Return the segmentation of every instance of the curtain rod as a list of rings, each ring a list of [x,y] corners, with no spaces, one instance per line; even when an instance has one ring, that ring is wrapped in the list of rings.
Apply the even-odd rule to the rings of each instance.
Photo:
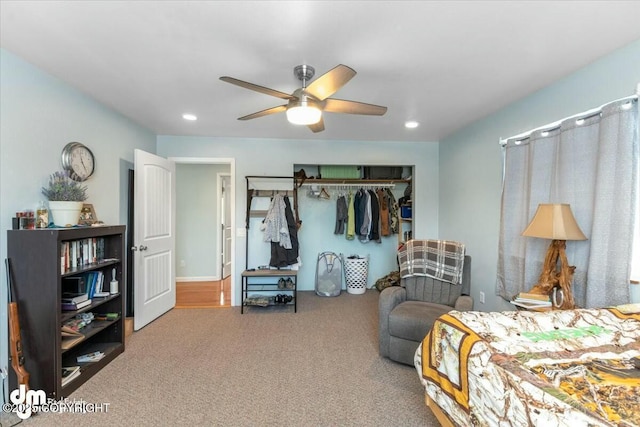
[[[578,114],[572,115],[560,120],[558,120],[549,124],[535,128],[531,130],[504,139],[502,138],[499,139],[499,144],[504,147],[507,143],[507,141],[514,139],[519,140],[517,139],[523,140],[529,138],[531,134],[537,131],[542,130],[550,132],[559,128],[561,123],[567,120],[574,119],[580,119],[585,120],[599,115],[604,107],[613,103],[628,100],[633,101],[637,101],[640,95],[640,82],[637,88],[637,94],[614,100],[606,103],[597,108],[591,109]]]

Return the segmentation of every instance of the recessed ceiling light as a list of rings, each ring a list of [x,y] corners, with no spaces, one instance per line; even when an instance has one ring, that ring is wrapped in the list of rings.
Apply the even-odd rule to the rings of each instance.
[[[419,123],[415,121],[409,121],[405,122],[405,127],[408,128],[412,129],[413,128],[417,128],[419,125]]]
[[[193,115],[194,114],[190,114],[186,113],[188,114],[183,114],[183,119],[191,121],[193,121],[197,120],[197,116]]]

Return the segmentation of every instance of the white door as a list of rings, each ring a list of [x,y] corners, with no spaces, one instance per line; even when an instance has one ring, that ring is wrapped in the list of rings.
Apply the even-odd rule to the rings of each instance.
[[[221,180],[222,184],[221,200],[222,220],[222,277],[223,279],[227,277],[231,274],[231,243],[232,237],[231,230],[231,197],[232,189],[231,180],[229,175],[223,175]]]
[[[134,330],[140,329],[174,307],[176,302],[175,271],[175,163],[164,158],[139,150],[135,150],[134,157],[135,180],[134,189],[134,276]]]

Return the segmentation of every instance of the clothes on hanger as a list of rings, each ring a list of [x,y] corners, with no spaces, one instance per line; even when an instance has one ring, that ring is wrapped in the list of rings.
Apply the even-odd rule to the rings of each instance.
[[[380,213],[380,236],[390,236],[389,217],[389,198],[384,189],[378,188],[376,192],[378,198]]]
[[[369,189],[370,211],[371,214],[369,231],[368,238],[371,241],[381,243],[380,235],[379,231],[380,217],[380,211],[378,198],[374,190]]]
[[[362,194],[361,201],[360,210],[362,213],[362,220],[361,227],[357,230],[359,233],[358,239],[363,243],[369,242],[369,235],[371,228],[371,197],[369,193],[364,189],[360,189]]]
[[[345,234],[345,225],[348,220],[348,208],[346,200],[344,195],[340,195],[337,199],[336,204],[336,222],[334,232],[334,234]]]
[[[346,240],[353,240],[355,237],[355,212],[354,195],[349,191],[349,196],[347,220],[347,227]]]
[[[280,194],[275,194],[271,201],[265,218],[261,227],[264,234],[264,241],[267,242],[277,243],[286,249],[291,249],[291,240],[287,224],[287,218],[285,212],[285,204],[284,197]]]
[[[398,234],[400,226],[398,218],[398,205],[396,200],[392,192],[387,187],[386,192],[389,198],[388,207],[389,205],[389,210],[390,232],[393,234]]]
[[[285,220],[282,224],[284,226],[289,237],[289,246],[288,248],[276,242],[271,242],[271,256],[269,265],[275,267],[279,268],[296,265],[296,264],[301,265],[299,254],[298,227],[291,206],[290,202],[288,197],[283,197],[282,200],[284,207],[283,211]]]
[[[389,187],[379,188],[373,188],[373,186],[366,186],[358,189],[355,194],[350,191],[346,194],[341,191],[337,194],[336,203],[336,218],[333,233],[337,235],[344,234],[347,240],[352,240],[356,238],[363,243],[371,241],[382,242],[381,237],[399,233],[400,226],[398,218],[399,209],[395,198]],[[327,191],[323,188],[315,193]],[[315,197],[320,198],[319,194],[315,194]]]

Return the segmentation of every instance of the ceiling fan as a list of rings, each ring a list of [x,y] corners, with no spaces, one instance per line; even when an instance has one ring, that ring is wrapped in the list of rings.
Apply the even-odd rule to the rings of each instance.
[[[221,80],[248,89],[283,99],[289,102],[286,104],[270,108],[238,118],[238,120],[248,120],[276,113],[286,111],[288,121],[294,124],[306,125],[315,133],[324,131],[324,122],[322,112],[368,115],[385,115],[387,107],[353,101],[329,98],[356,75],[356,71],[347,66],[340,64],[307,85],[308,81],[312,79],[315,74],[315,69],[308,65],[299,65],[294,68],[294,74],[302,83],[302,87],[289,94],[226,76],[220,77]]]

